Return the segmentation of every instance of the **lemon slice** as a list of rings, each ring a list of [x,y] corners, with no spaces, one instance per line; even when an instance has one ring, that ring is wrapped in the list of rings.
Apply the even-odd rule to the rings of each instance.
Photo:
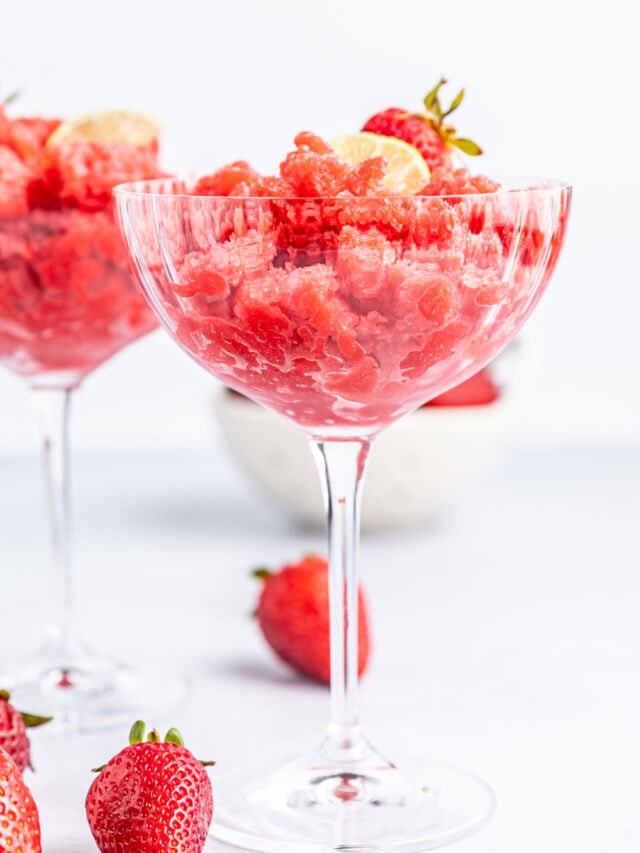
[[[161,129],[161,125],[154,119],[139,113],[124,111],[108,111],[92,114],[60,124],[47,140],[47,145],[62,145],[78,142],[97,142],[104,143],[117,142],[126,143],[138,147],[145,147],[154,142]]]
[[[355,165],[369,158],[383,156],[387,163],[387,170],[383,182],[386,187],[402,194],[416,194],[430,179],[430,169],[419,151],[413,146],[397,138],[368,132],[358,132],[333,139],[328,143],[338,155],[347,162]]]

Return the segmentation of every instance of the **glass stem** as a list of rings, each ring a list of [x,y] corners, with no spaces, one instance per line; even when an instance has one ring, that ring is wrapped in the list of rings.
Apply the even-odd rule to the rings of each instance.
[[[69,525],[68,416],[72,390],[67,388],[54,388],[31,386],[32,400],[38,416],[43,446],[44,477],[50,538],[51,558],[51,619],[47,633],[51,642],[63,653],[70,650],[72,625],[72,599],[73,595],[71,574]]]
[[[358,705],[358,552],[360,529],[360,502],[361,486],[370,447],[370,440],[342,440],[320,441],[312,440],[312,446],[321,475],[328,521],[331,665],[331,720],[322,750],[337,760],[356,759],[364,743],[359,730]]]

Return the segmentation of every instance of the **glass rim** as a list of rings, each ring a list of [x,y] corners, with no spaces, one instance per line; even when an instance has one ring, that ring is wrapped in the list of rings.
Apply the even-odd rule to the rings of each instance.
[[[120,183],[111,189],[115,196],[161,199],[186,199],[209,200],[219,202],[239,201],[262,202],[286,201],[293,202],[339,202],[395,200],[464,199],[479,199],[518,195],[531,195],[555,191],[572,191],[572,184],[561,179],[525,177],[503,177],[491,178],[500,182],[500,187],[493,191],[465,193],[451,193],[434,195],[404,194],[374,195],[300,196],[278,196],[274,195],[262,196],[244,195],[240,196],[199,194],[184,192],[164,192],[158,189],[169,182],[195,182],[206,175],[188,174]]]

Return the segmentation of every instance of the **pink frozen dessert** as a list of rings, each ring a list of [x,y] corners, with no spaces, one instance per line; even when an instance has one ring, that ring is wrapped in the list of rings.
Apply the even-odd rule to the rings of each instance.
[[[109,139],[118,133],[114,123],[129,114],[110,112],[72,123],[38,118],[10,118],[0,105],[0,360],[20,375],[31,378],[47,375],[47,381],[59,376],[63,385],[80,379],[127,344],[156,327],[156,320],[129,274],[124,249],[113,218],[112,187],[123,180],[149,178],[162,175],[157,162],[157,139],[149,133],[133,142]]]
[[[515,333],[541,295],[553,269],[562,242],[568,206],[568,189],[561,185],[510,191],[484,176],[472,176],[465,170],[435,169],[412,194],[395,192],[389,185],[387,160],[380,156],[349,163],[319,137],[303,131],[275,176],[265,177],[241,160],[191,184],[177,181],[143,182],[116,190],[122,227],[163,322],[188,353],[232,388],[282,413],[316,433],[351,427],[373,432],[465,379],[487,363]]]

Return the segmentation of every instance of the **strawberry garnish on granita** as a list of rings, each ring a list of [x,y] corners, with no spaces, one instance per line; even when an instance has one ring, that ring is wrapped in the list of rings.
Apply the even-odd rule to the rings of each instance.
[[[458,109],[464,98],[465,90],[460,90],[446,110],[440,103],[440,88],[448,82],[442,77],[437,84],[427,95],[424,100],[424,111],[416,112],[397,107],[387,108],[368,119],[361,130],[399,138],[412,145],[418,149],[432,170],[442,167],[454,168],[456,161],[454,151],[461,151],[470,156],[479,156],[483,149],[470,139],[458,136],[455,127],[444,120]]]

